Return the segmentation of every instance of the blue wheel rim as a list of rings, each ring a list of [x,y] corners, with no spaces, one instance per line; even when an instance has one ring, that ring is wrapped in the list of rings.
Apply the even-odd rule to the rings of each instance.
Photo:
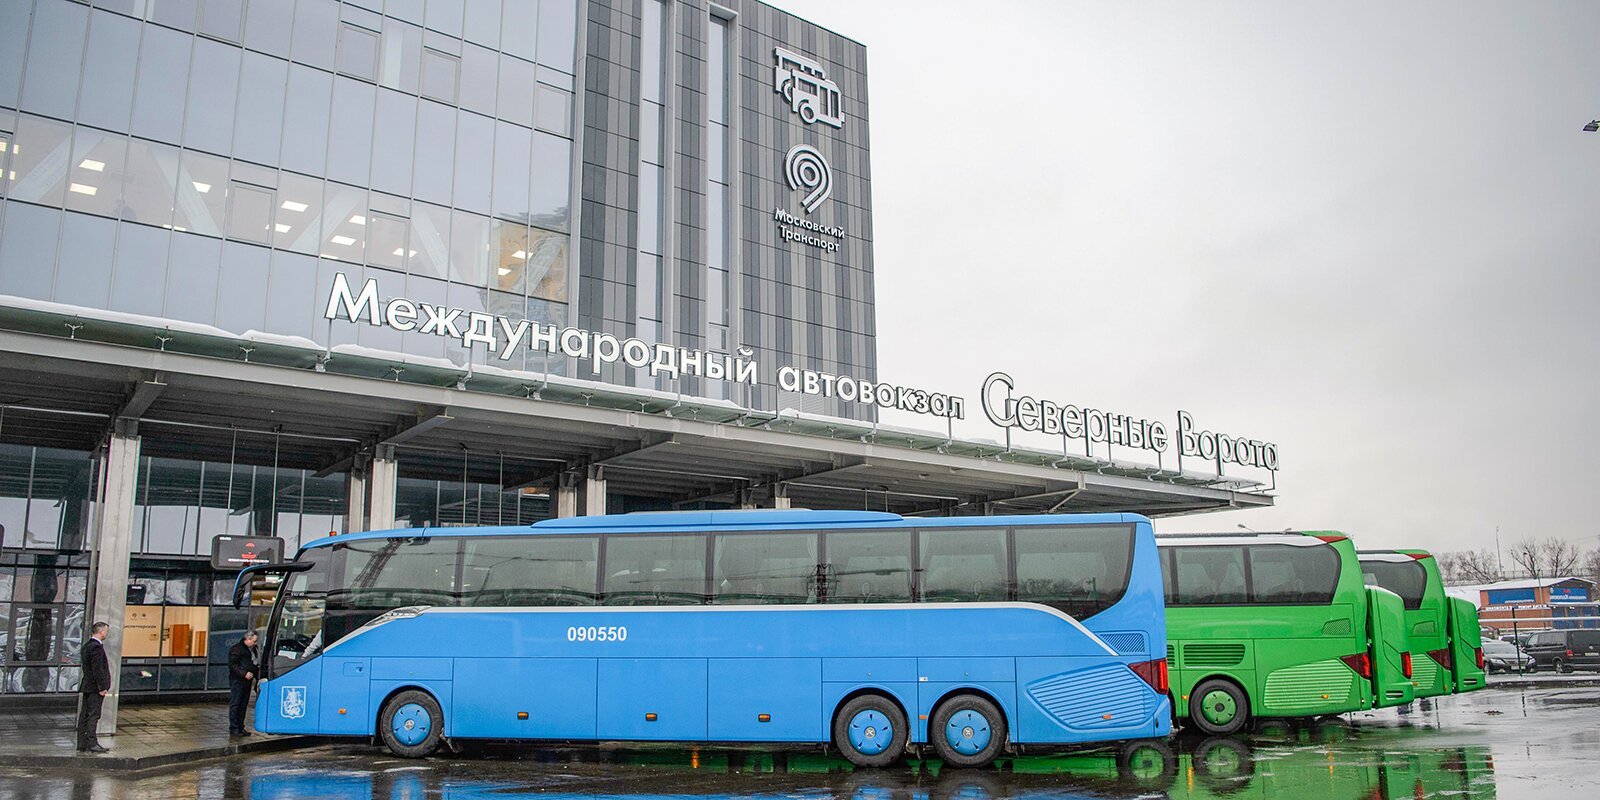
[[[410,746],[418,745],[428,737],[432,727],[431,714],[418,703],[408,703],[399,708],[391,718],[391,730],[396,740],[405,745]]]
[[[894,738],[894,730],[888,717],[880,711],[870,709],[858,712],[850,719],[848,736],[850,745],[857,751],[865,755],[877,755],[888,749]]]
[[[989,722],[983,714],[971,709],[956,712],[947,722],[944,728],[944,733],[947,744],[955,751],[964,755],[975,755],[988,746],[992,735]]]

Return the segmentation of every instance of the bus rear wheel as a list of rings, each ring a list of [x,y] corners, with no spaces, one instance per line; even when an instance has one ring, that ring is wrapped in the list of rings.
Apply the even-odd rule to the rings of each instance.
[[[1211,679],[1203,682],[1194,689],[1190,696],[1190,720],[1204,733],[1215,736],[1235,734],[1244,727],[1249,717],[1249,703],[1243,692],[1233,683],[1218,679]]]
[[[443,714],[438,702],[428,693],[417,690],[407,690],[396,695],[384,704],[378,719],[378,732],[380,740],[395,755],[408,758],[422,758],[434,752],[441,743],[443,730]]]
[[[904,715],[894,702],[880,695],[862,695],[849,701],[841,708],[834,721],[832,733],[833,743],[850,762],[859,767],[879,768],[891,765],[904,753],[909,735],[909,726]]]
[[[999,755],[1007,740],[1007,725],[1003,714],[994,704],[983,698],[972,694],[963,694],[952,698],[940,705],[931,722],[928,737],[937,754],[947,765],[964,768],[979,768],[987,766]]]

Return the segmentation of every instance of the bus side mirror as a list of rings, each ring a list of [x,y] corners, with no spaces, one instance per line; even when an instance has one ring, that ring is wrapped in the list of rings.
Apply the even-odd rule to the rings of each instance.
[[[241,608],[246,595],[256,576],[268,574],[289,574],[307,571],[313,567],[313,562],[291,562],[276,564],[264,564],[254,565],[241,570],[235,581],[233,592],[233,608]]]

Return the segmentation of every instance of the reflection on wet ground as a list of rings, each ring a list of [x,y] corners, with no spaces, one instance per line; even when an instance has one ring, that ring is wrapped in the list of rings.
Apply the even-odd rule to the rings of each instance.
[[[983,772],[946,769],[936,760],[911,759],[894,769],[857,771],[841,759],[815,751],[664,746],[538,748],[480,744],[455,755],[419,761],[396,759],[370,745],[340,744],[287,753],[238,758],[124,777],[0,768],[0,799],[129,797],[134,798],[243,797],[255,800],[353,800],[357,798],[479,800],[537,796],[552,800],[689,800],[730,798],[816,800],[1068,800],[1072,798],[1263,798],[1359,800],[1378,798],[1600,798],[1600,779],[1591,765],[1600,757],[1600,689],[1541,689],[1522,692],[1494,690],[1417,705],[1405,710],[1298,724],[1269,724],[1247,738],[1177,737],[1169,741],[1012,757]]]

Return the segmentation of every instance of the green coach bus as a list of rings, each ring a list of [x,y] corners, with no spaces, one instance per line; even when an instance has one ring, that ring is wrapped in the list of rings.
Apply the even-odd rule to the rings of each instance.
[[[1385,589],[1365,586],[1353,543],[1344,534],[1331,532],[1158,535],[1166,592],[1169,671],[1175,716],[1211,735],[1236,733],[1254,718],[1313,717],[1411,702],[1411,657],[1405,637],[1404,600]]]
[[[1357,551],[1365,583],[1382,587],[1399,595],[1404,602],[1407,634],[1411,649],[1415,654],[1413,684],[1418,698],[1476,690],[1485,685],[1477,610],[1470,602],[1447,596],[1437,561],[1425,550],[1391,550]]]

